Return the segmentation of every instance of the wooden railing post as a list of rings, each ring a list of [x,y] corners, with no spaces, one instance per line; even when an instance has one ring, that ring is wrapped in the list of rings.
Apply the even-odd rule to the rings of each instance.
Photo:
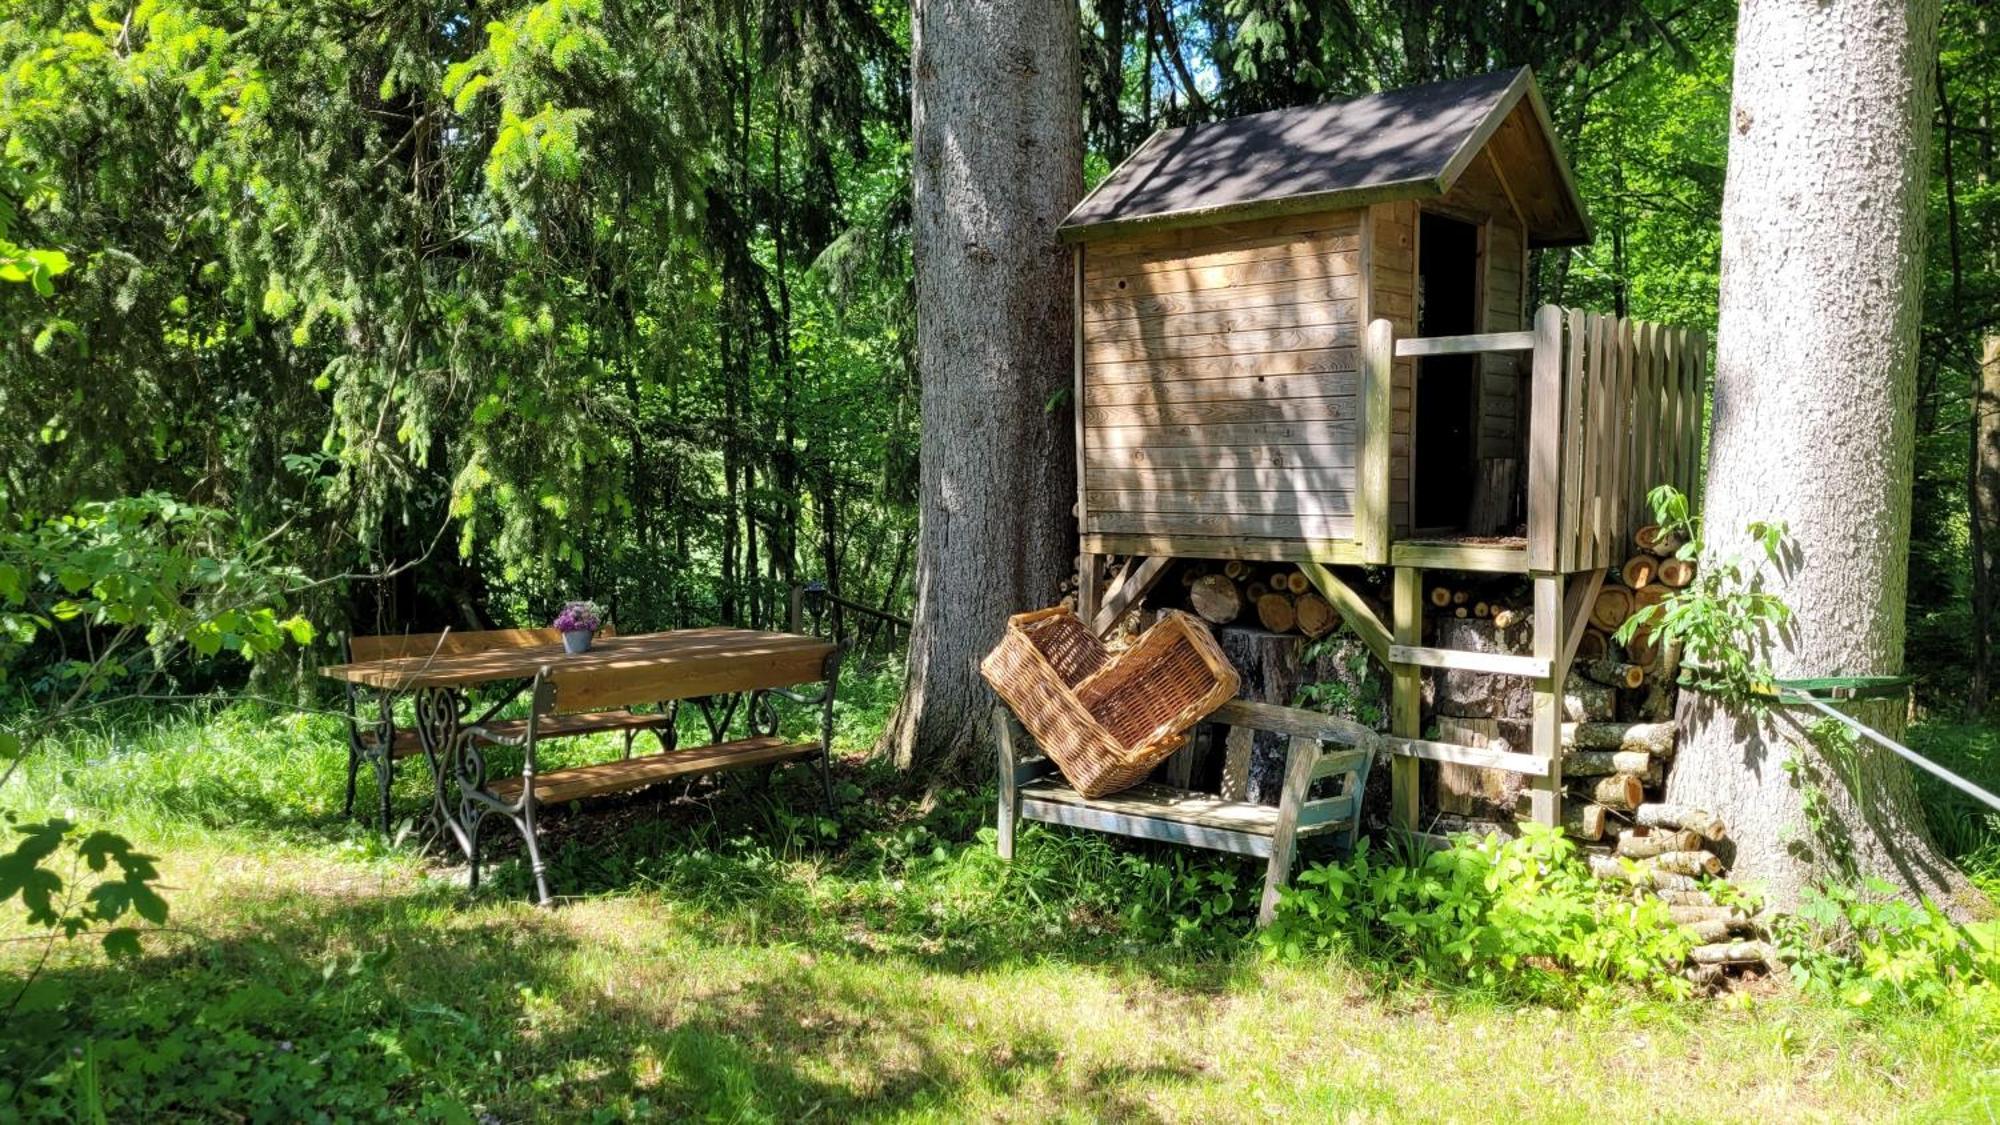
[[[1535,344],[1531,370],[1527,509],[1528,567],[1531,572],[1550,572],[1557,569],[1557,543],[1561,486],[1560,477],[1563,404],[1563,312],[1558,306],[1544,305],[1537,311],[1534,323]]]
[[[1357,491],[1355,501],[1355,536],[1364,561],[1377,564],[1389,562],[1390,532],[1390,489],[1393,422],[1393,368],[1395,344],[1393,323],[1379,317],[1368,324],[1363,340],[1360,439],[1357,451]]]

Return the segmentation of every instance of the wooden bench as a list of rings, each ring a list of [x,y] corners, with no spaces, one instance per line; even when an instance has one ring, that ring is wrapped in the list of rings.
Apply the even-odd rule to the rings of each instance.
[[[668,643],[685,636],[700,654],[662,657],[653,664],[639,651],[607,668],[582,661],[554,663],[534,675],[529,716],[520,720],[477,723],[462,728],[453,773],[474,890],[480,879],[480,826],[485,817],[499,815],[512,823],[524,839],[540,905],[552,902],[537,826],[537,812],[544,806],[628,793],[676,778],[810,761],[815,763],[828,813],[835,808],[829,761],[841,648],[808,637],[741,630],[694,630],[656,636]],[[675,748],[669,741],[658,754],[630,755],[617,760],[540,770],[536,750],[546,739],[614,720],[622,708],[675,698],[696,681],[733,693],[749,693],[745,721],[749,737],[720,741],[735,709],[733,703],[719,720],[709,714],[710,734],[719,740],[706,746]],[[820,739],[790,742],[779,736],[780,703],[819,708]],[[488,778],[488,750],[502,746],[521,749],[520,774]],[[817,694],[795,693],[793,686],[818,681]]]
[[[422,737],[415,728],[394,723],[391,693],[382,692],[375,720],[362,717],[358,685],[347,684],[349,712],[349,753],[344,814],[353,815],[358,770],[364,760],[376,770],[382,831],[389,829],[395,762],[422,753]],[[466,654],[561,645],[561,632],[547,628],[455,631],[351,637],[346,644],[349,662]],[[652,730],[666,750],[673,747],[677,709],[667,705],[654,713],[640,713],[625,709],[583,712],[544,718],[537,736],[544,739],[599,733],[624,733],[627,754],[636,735]],[[488,722],[487,729],[500,736],[518,738],[526,734],[527,719]],[[615,630],[606,625],[599,637],[615,636]]]
[[[999,851],[1002,859],[1012,859],[1017,823],[1023,819],[1268,859],[1258,925],[1270,923],[1301,841],[1331,835],[1350,852],[1358,833],[1362,795],[1381,736],[1357,723],[1303,710],[1239,700],[1226,703],[1203,723],[1229,729],[1223,786],[1229,797],[1153,781],[1104,797],[1086,798],[1068,785],[1046,757],[1025,758],[1016,750],[1029,736],[1005,706],[994,709],[999,753]],[[1256,731],[1272,732],[1287,739],[1287,761],[1279,803],[1273,807],[1241,799]],[[1336,793],[1319,793],[1325,780],[1335,778]],[[1162,771],[1170,775],[1186,764],[1172,760]]]

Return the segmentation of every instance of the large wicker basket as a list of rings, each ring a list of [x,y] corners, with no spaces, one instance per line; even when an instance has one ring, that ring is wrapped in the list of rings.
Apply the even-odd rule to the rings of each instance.
[[[1112,655],[1068,608],[1058,607],[1011,617],[1001,644],[981,662],[982,673],[1076,790],[1087,797],[1101,796],[1135,785],[1186,742],[1186,730],[1236,694],[1240,681],[1204,624],[1186,614],[1170,610],[1128,650]]]

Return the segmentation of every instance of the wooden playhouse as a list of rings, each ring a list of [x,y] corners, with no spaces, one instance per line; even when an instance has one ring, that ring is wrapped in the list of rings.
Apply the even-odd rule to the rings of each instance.
[[[1415,826],[1420,759],[1526,774],[1531,813],[1545,824],[1561,820],[1561,690],[1607,568],[1617,566],[1655,484],[1696,494],[1705,342],[1692,331],[1528,303],[1528,251],[1588,242],[1592,230],[1530,73],[1523,69],[1161,132],[1113,171],[1060,225],[1075,254],[1080,611],[1103,633],[1179,559],[1252,560],[1298,566],[1390,671],[1395,819]],[[1532,586],[1532,653],[1482,653],[1425,645],[1422,621],[1426,570],[1514,574]],[[1423,668],[1531,680],[1534,702],[1529,752],[1420,738]],[[1363,567],[1390,567],[1386,599],[1370,597]],[[1100,594],[1108,558],[1127,562]]]

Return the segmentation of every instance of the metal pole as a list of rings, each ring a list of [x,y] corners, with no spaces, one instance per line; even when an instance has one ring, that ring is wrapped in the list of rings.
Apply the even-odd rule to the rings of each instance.
[[[1876,731],[1853,717],[1835,709],[1813,696],[1786,692],[1781,698],[1790,703],[1804,703],[1851,727],[1873,742],[1993,808],[2000,811],[2000,797],[1919,755]]]

